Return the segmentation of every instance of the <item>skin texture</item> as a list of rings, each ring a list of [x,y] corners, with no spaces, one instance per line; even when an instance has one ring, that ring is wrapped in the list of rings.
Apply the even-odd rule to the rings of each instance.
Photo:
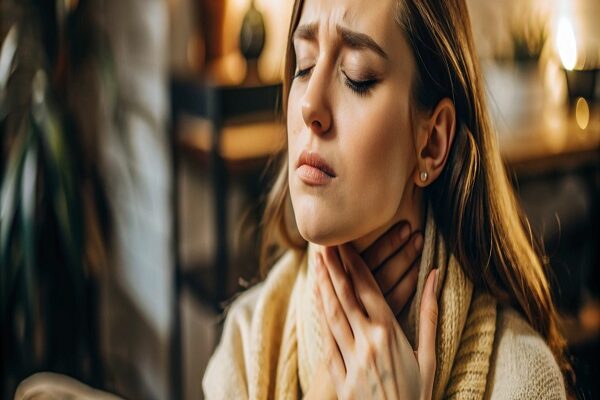
[[[418,195],[409,184],[416,169],[415,145],[410,121],[409,94],[415,64],[405,40],[391,18],[393,11],[393,1],[372,2],[362,1],[343,2],[309,1],[305,3],[299,25],[319,24],[315,38],[295,37],[294,44],[296,55],[297,73],[290,90],[287,119],[289,163],[289,182],[292,202],[300,234],[307,240],[322,245],[336,245],[355,240],[361,250],[400,219],[401,202],[404,207],[403,219],[409,220],[415,229],[420,226]],[[326,186],[316,187],[303,184],[296,171],[296,163],[303,150],[318,152],[335,171],[337,176]],[[340,40],[337,26],[367,34],[387,53],[387,59],[372,50],[351,48]],[[347,79],[355,81],[377,80],[367,93],[357,94],[348,86]]]
[[[429,278],[422,303],[419,342],[421,346],[418,352],[411,348],[395,317],[408,302],[414,291],[423,239],[420,232],[423,222],[423,188],[435,180],[443,169],[454,136],[455,110],[451,101],[445,98],[432,111],[416,113],[412,106],[411,87],[416,69],[414,57],[401,31],[394,21],[395,1],[339,0],[306,0],[293,40],[296,57],[296,73],[289,92],[287,115],[288,147],[288,175],[291,198],[299,233],[307,240],[319,246],[317,265],[319,307],[327,351],[305,398],[395,398],[430,399],[435,369],[435,334],[437,319],[437,306],[433,290],[433,276]],[[335,175],[323,186],[309,185],[301,179],[296,164],[302,151],[316,152],[334,169]],[[427,172],[427,181],[420,180],[421,171]]]
[[[381,294],[378,286],[361,257],[353,249],[351,245],[346,244],[337,248],[326,248],[324,256],[320,256],[317,265],[318,282],[316,292],[320,310],[322,329],[324,336],[325,359],[338,399],[431,399],[435,370],[435,342],[438,312],[434,289],[435,270],[430,273],[425,287],[421,309],[419,336],[419,349],[415,353]]]

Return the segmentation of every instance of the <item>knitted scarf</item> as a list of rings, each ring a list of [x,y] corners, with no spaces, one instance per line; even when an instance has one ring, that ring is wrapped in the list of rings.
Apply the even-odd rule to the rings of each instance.
[[[233,321],[226,325],[223,335],[238,335],[241,349],[228,349],[223,347],[237,341],[223,340],[209,363],[204,379],[207,398],[238,398],[240,393],[251,399],[297,399],[307,392],[321,356],[321,338],[316,305],[312,288],[315,280],[314,255],[317,246],[310,245],[301,260],[288,252],[273,268],[262,284],[248,324],[240,323],[236,330]],[[433,267],[439,268],[436,291],[439,308],[436,351],[437,361],[433,392],[433,399],[453,397],[463,399],[479,399],[484,397],[496,326],[496,302],[489,294],[474,292],[473,286],[454,257],[448,255],[445,244],[429,212],[426,225],[424,250],[422,254],[416,294],[412,303],[399,317],[400,324],[413,347],[418,336],[420,301],[426,278]],[[226,376],[231,382],[225,387],[215,387],[207,382],[223,381]],[[240,318],[239,314],[227,318]]]

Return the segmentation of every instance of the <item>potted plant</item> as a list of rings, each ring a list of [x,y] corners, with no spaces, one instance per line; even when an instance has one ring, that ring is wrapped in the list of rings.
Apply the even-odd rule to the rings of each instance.
[[[110,84],[110,56],[96,39],[89,1],[70,2],[42,0],[0,0],[0,184],[0,398],[11,398],[17,384],[32,373],[42,370],[64,373],[97,387],[102,386],[97,337],[96,287],[95,274],[102,266],[109,227],[102,182],[94,160],[93,131],[83,125],[81,115],[74,109],[71,89],[75,75],[92,64],[105,84]]]

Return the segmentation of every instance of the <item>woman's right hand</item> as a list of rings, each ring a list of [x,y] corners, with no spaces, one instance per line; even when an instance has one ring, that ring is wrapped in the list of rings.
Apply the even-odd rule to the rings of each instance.
[[[418,260],[421,254],[424,240],[421,232],[411,232],[410,224],[406,221],[400,221],[379,238],[361,254],[363,259],[371,271],[382,293],[395,316],[399,315],[415,291],[417,282],[419,266]]]

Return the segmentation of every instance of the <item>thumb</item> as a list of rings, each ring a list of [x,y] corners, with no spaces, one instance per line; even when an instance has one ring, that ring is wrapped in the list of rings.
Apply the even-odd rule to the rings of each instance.
[[[436,336],[438,317],[438,306],[435,294],[435,287],[437,279],[437,271],[435,268],[429,275],[423,292],[423,296],[421,302],[417,358],[421,374],[425,396],[426,399],[430,399],[432,394],[436,365]]]

